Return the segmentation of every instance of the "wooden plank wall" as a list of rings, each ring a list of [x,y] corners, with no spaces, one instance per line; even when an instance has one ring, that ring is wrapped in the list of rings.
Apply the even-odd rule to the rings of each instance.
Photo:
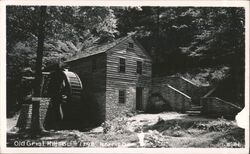
[[[151,60],[134,41],[131,37],[126,40],[122,42],[108,51],[107,52],[107,73],[106,78],[107,76],[106,93],[106,107],[107,119],[111,119],[118,116],[123,115],[127,112],[134,111],[136,108],[136,87],[143,87],[143,107],[146,108],[147,101],[148,97],[149,89],[151,85],[151,77],[152,73],[151,68]],[[118,91],[125,88],[126,92],[126,99],[125,104],[118,104]],[[126,59],[126,69],[125,73],[119,72],[119,64],[120,58]],[[136,73],[137,67],[137,61],[142,61],[142,75]],[[128,49],[128,43],[134,43],[134,49]]]
[[[80,77],[87,92],[95,98],[102,110],[101,116],[106,117],[110,119],[109,117],[116,117],[116,113],[119,114],[125,114],[125,112],[130,111],[135,109],[136,99],[136,87],[143,87],[143,106],[146,106],[149,90],[151,83],[151,77],[152,73],[151,68],[151,60],[149,56],[137,45],[131,37],[130,37],[125,40],[114,47],[110,49],[105,53],[100,54],[77,60],[69,63],[70,67],[70,71],[76,72]],[[122,89],[126,89],[126,104],[118,104],[118,91]],[[126,58],[126,69],[125,73],[119,72],[119,62],[120,58]],[[141,75],[136,72],[137,66],[137,61],[142,61],[142,73]],[[94,72],[92,72],[92,60],[95,58],[97,62],[97,70]],[[134,43],[134,49],[128,49],[128,43]]]
[[[84,58],[74,61],[68,63],[70,67],[70,71],[72,71],[78,74],[81,79],[83,86],[85,86],[88,91],[91,90],[92,92],[96,92],[105,91],[106,87],[106,55],[107,54],[104,53],[100,54]],[[92,60],[95,59],[96,61],[96,70],[94,71],[92,71]]]
[[[70,71],[72,71],[78,74],[82,82],[83,86],[83,102],[85,105],[85,109],[82,111],[87,113],[85,114],[87,123],[99,124],[105,120],[105,114],[106,108],[105,110],[106,96],[106,53],[96,55],[80,59],[67,63],[70,67]],[[93,59],[97,60],[96,61],[96,70],[94,71],[92,70],[93,64],[92,65]]]
[[[123,82],[132,82],[142,86],[149,86],[151,79],[152,72],[151,69],[151,60],[133,40],[132,38],[129,38],[115,47],[111,49],[107,53],[107,80],[115,80]],[[120,73],[119,70],[119,58],[125,58],[126,60],[126,72],[124,73]],[[143,66],[142,67],[142,75],[137,74],[136,71],[137,65],[136,61],[142,61]],[[134,42],[134,49],[127,49],[128,47],[128,43],[130,42]]]

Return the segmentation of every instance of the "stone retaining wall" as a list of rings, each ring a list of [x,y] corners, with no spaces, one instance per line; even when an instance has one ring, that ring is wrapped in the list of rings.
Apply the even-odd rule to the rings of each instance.
[[[165,104],[162,106],[166,106],[171,108],[165,108],[165,111],[169,111],[170,110],[183,112],[189,109],[191,105],[192,100],[191,99],[189,96],[176,89],[168,84],[157,84],[159,85],[154,85],[151,90],[150,102],[148,103],[152,105],[153,104]],[[153,102],[153,97],[157,97],[156,96],[162,99],[160,101],[159,99],[155,102]],[[162,101],[162,103],[158,102],[161,101]]]
[[[16,126],[17,127],[20,129],[30,129],[31,127],[32,110],[32,104],[23,104],[21,108],[20,113]]]
[[[213,117],[218,117],[225,116],[223,117],[234,119],[235,115],[242,110],[241,108],[229,102],[227,102],[216,97],[206,97],[201,99],[202,110],[202,114],[205,115]]]
[[[21,129],[29,129],[31,128],[32,112],[32,104],[23,104],[21,108],[20,113],[16,126],[17,127]],[[40,102],[40,119],[42,126],[44,123],[47,111],[49,104],[50,99],[46,98],[43,98]]]
[[[169,85],[174,88],[190,97],[191,97],[193,103],[199,105],[200,101],[200,98],[204,96],[211,88],[212,87],[206,86],[199,86],[195,84],[187,79],[183,77],[169,76],[165,76],[167,77],[161,77],[153,78],[152,83],[152,89],[155,89],[155,87],[165,87],[168,85]]]

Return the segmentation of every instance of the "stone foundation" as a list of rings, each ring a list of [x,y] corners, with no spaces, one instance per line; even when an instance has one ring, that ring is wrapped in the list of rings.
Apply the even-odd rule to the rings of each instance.
[[[21,108],[20,114],[17,122],[16,127],[18,127],[20,129],[30,129],[31,127],[32,110],[32,104],[23,104]]]
[[[32,112],[32,104],[23,104],[21,108],[20,114],[17,122],[16,127],[18,127],[20,129],[29,129],[31,128]],[[43,126],[45,119],[47,111],[49,104],[49,99],[47,98],[45,98],[41,100],[40,105],[40,121]]]
[[[115,88],[109,89],[106,91],[106,120],[111,120],[119,116],[123,116],[127,114],[126,113],[130,112],[135,111],[136,107],[135,105],[136,99],[136,87],[131,85],[126,88],[126,91],[125,102],[126,103],[122,104],[118,102],[119,96],[119,88]]]

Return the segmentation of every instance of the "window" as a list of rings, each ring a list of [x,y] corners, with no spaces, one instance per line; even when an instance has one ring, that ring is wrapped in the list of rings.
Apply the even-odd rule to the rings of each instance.
[[[142,74],[142,62],[141,61],[137,61],[137,71],[135,71],[139,74]]]
[[[92,72],[96,71],[97,69],[97,63],[96,59],[92,59]]]
[[[125,104],[125,90],[119,90],[119,103],[121,104]]]
[[[125,59],[124,58],[120,58],[120,61],[119,72],[125,73]]]
[[[134,44],[130,42],[129,41],[128,48],[132,49],[133,47],[134,49]]]

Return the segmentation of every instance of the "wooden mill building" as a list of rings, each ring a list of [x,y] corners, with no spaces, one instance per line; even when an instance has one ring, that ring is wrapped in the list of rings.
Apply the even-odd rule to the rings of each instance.
[[[126,113],[137,110],[145,110],[147,105],[149,92],[151,84],[151,77],[152,73],[151,68],[151,59],[142,46],[136,40],[132,35],[128,35],[128,36],[120,38],[112,42],[100,45],[95,45],[86,49],[76,56],[65,62],[69,65],[69,70],[78,74],[83,84],[84,91],[87,95],[87,102],[83,102],[91,104],[88,112],[96,113],[93,115],[100,123],[105,120],[109,120],[121,115],[126,115]]]

